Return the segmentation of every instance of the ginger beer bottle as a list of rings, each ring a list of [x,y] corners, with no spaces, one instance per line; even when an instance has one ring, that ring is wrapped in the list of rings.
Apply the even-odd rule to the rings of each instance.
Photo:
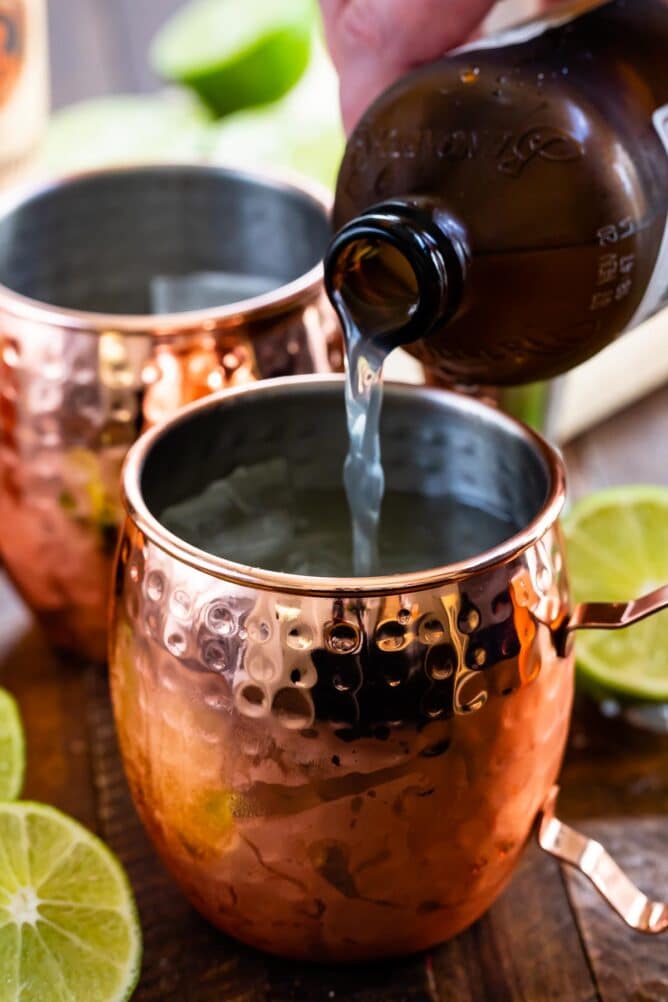
[[[339,177],[333,217],[338,229],[326,259],[327,286],[335,303],[367,336],[387,345],[405,345],[435,376],[462,384],[511,385],[546,379],[576,366],[660,308],[668,298],[668,4],[658,0],[591,0],[556,8],[553,14],[468,46],[403,78],[375,102],[351,135]]]

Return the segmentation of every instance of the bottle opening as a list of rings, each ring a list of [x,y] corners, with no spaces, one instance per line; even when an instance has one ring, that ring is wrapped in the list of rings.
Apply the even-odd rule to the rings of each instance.
[[[411,322],[417,311],[420,300],[420,290],[417,275],[403,252],[381,237],[366,236],[351,242],[341,250],[331,277],[332,291],[354,325],[365,338],[374,339],[401,329]]]

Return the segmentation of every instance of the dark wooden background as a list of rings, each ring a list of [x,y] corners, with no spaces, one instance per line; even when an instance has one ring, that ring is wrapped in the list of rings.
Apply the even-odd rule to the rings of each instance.
[[[131,807],[116,749],[104,673],[97,669],[80,670],[56,660],[8,583],[0,577],[0,681],[18,695],[28,734],[27,796],[55,804],[98,832],[123,859],[131,877],[140,907],[145,943],[143,974],[135,999],[171,1002],[328,1002],[333,999],[355,1002],[553,1002],[619,1001],[658,1002],[668,999],[668,937],[650,939],[631,932],[609,912],[579,876],[567,874],[531,844],[510,887],[482,920],[460,937],[425,956],[349,970],[300,967],[252,952],[213,930],[190,909],[156,860]],[[562,778],[561,815],[605,840],[644,889],[668,900],[668,738],[649,735],[603,717],[583,698],[578,703]],[[180,0],[50,0],[53,106],[104,93],[150,89],[156,85],[147,66],[146,49],[154,29]],[[574,495],[607,484],[644,481],[668,483],[668,387],[582,437],[565,451]]]

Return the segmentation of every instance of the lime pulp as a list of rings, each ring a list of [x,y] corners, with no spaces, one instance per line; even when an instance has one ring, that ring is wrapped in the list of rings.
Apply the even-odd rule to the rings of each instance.
[[[569,576],[575,602],[625,601],[642,596],[668,581],[668,488],[644,485],[611,488],[592,494],[574,507],[564,524],[567,541]],[[576,643],[576,656],[581,679],[599,691],[628,699],[668,702],[668,610],[627,628],[608,631],[578,631]]]
[[[130,998],[138,977],[141,949],[141,936],[132,894],[120,863],[94,835],[53,808],[26,802],[0,804],[0,1002],[117,1002]]]

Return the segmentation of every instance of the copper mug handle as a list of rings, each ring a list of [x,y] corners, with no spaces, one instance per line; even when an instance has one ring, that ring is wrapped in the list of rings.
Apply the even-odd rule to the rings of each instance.
[[[668,903],[652,901],[637,888],[600,843],[574,830],[554,816],[559,788],[555,786],[551,790],[541,812],[538,823],[538,841],[541,848],[554,857],[574,867],[586,876],[605,900],[631,928],[642,933],[657,934],[668,929]],[[640,598],[629,602],[603,603],[584,603],[576,607],[563,632],[563,643],[576,629],[616,629],[626,627],[668,607],[668,585],[664,585]]]

